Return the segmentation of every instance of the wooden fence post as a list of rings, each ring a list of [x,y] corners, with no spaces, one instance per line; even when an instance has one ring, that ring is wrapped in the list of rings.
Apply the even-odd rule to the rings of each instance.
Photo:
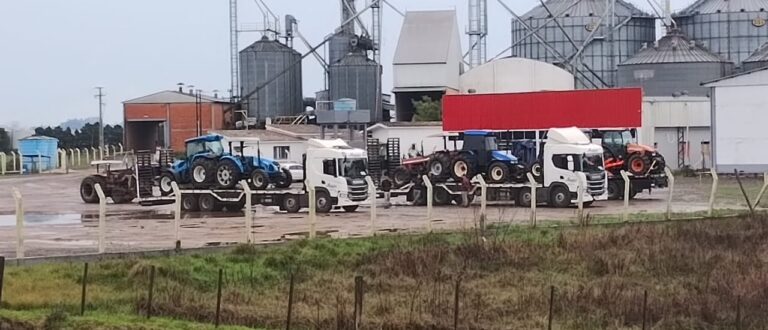
[[[361,328],[363,308],[363,296],[364,284],[362,276],[359,275],[355,277],[354,310],[354,326],[356,330],[358,330]]]
[[[216,308],[216,312],[215,327],[219,327],[220,321],[220,316],[221,306],[222,296],[223,274],[223,269],[219,268],[218,284],[217,299]]]
[[[286,326],[286,330],[290,330],[291,328],[292,313],[293,305],[294,282],[294,275],[292,272],[290,275],[289,289],[288,306],[287,313]]]
[[[83,316],[85,312],[86,298],[87,287],[88,267],[89,263],[88,265],[87,261],[84,265],[83,275],[82,282],[81,304],[81,306],[80,315]]]
[[[4,256],[0,256],[0,308],[2,308],[2,301],[4,282],[4,278],[5,262],[5,258]]]
[[[155,277],[155,267],[153,264],[150,269],[150,275],[148,293],[148,298],[146,314],[147,319],[150,319],[152,314],[153,293]]]

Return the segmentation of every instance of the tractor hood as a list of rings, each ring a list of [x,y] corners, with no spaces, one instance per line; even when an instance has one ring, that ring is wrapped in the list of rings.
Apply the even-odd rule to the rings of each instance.
[[[279,172],[280,171],[279,167],[279,163],[271,159],[263,157],[255,157],[254,156],[253,161],[254,166],[262,169],[269,173],[275,172]]]
[[[517,163],[518,159],[514,156],[508,154],[502,151],[492,151],[492,155],[494,160],[510,163]]]
[[[638,144],[630,143],[631,144],[627,144],[627,152],[630,153],[652,153],[650,154],[656,153],[656,149],[650,146]]]

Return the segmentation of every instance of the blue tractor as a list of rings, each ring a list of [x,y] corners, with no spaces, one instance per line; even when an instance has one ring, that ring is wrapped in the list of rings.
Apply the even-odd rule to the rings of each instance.
[[[451,157],[450,170],[451,175],[454,179],[459,180],[465,176],[471,179],[474,175],[483,174],[486,179],[489,183],[524,182],[525,169],[524,166],[520,165],[516,157],[509,155],[503,151],[499,151],[495,136],[491,132],[477,131],[469,131],[464,133],[463,148]]]
[[[290,172],[281,169],[279,163],[273,160],[259,156],[253,157],[241,155],[244,149],[242,141],[240,147],[240,155],[233,154],[232,144],[229,142],[229,150],[225,151],[222,136],[213,134],[194,138],[186,140],[186,157],[182,160],[178,160],[161,174],[159,181],[160,190],[165,195],[172,193],[171,182],[175,181],[180,184],[192,184],[195,188],[202,189],[216,188],[221,189],[230,189],[236,186],[241,179],[247,178],[251,187],[257,190],[264,190],[272,183],[278,188],[288,188],[292,182]]]

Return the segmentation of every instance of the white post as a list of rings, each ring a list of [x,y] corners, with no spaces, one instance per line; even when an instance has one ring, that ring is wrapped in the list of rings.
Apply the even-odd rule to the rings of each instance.
[[[17,153],[13,151],[11,151],[12,159],[12,171],[17,172],[18,170],[20,174],[20,168],[17,168],[17,159],[16,155]],[[21,156],[19,153],[19,158],[21,158]]]
[[[579,180],[577,186],[577,206],[578,210],[577,213],[578,223],[583,226],[585,226],[584,219],[584,196],[587,184],[586,178],[585,174],[581,172],[577,172]]]
[[[120,153],[123,154],[124,152],[122,143],[118,143],[120,149]]]
[[[309,209],[309,238],[313,240],[316,236],[316,192],[314,186],[307,187],[309,194],[309,199],[308,203]]]
[[[253,214],[252,195],[252,191],[249,185],[246,180],[242,180],[240,183],[244,190],[245,196],[245,221],[246,233],[245,238],[247,244],[252,244],[254,241],[253,230]]]
[[[757,208],[764,194],[768,188],[768,172],[767,172],[765,173],[764,174],[764,183],[759,193],[756,198],[754,203],[753,208]]]
[[[77,151],[77,166],[81,166],[81,158],[82,160],[81,150],[78,148],[74,149]]]
[[[99,152],[99,159],[102,160],[104,159],[104,155],[103,146],[99,146],[98,150]]]
[[[630,180],[628,175],[627,172],[622,170],[621,173],[624,183],[624,193],[623,197],[624,201],[623,218],[623,221],[626,222],[629,220],[629,209],[630,191],[631,187],[630,186]]]
[[[6,164],[7,160],[6,155],[4,152],[0,152],[0,175],[5,175],[6,173]]]
[[[116,146],[112,145],[111,148],[112,146],[112,155],[115,156],[117,155],[116,149],[117,150]]]
[[[181,221],[181,193],[177,182],[173,181],[172,180],[171,185],[174,196],[174,239],[176,248],[180,248],[181,246],[180,219]]]
[[[531,226],[536,228],[537,224],[537,217],[536,213],[537,203],[537,183],[535,179],[531,173],[527,173],[526,175],[528,179],[529,183],[531,187],[531,202],[530,209],[531,207],[530,218]]]
[[[424,183],[427,189],[427,228],[429,232],[432,232],[432,228],[433,196],[433,186],[427,175],[424,175],[423,178]]]
[[[70,148],[69,151],[70,155],[69,162],[70,166],[75,166],[75,160],[74,149]]]
[[[37,152],[38,158],[38,171],[39,173],[43,173],[42,159],[42,155],[41,155],[40,151]]]
[[[102,254],[105,253],[105,234],[106,202],[106,197],[100,184],[95,184],[95,189],[99,197],[99,226],[98,249],[98,253]]]
[[[92,160],[97,160],[98,154],[98,149],[94,148],[96,147],[91,147],[92,155]]]
[[[16,257],[20,259],[24,258],[24,213],[22,196],[17,187],[13,187],[13,194],[15,202],[16,214],[17,245],[16,250]]]
[[[376,222],[377,214],[376,205],[377,193],[375,184],[370,176],[366,176],[366,181],[367,181],[370,199],[371,200],[370,205],[371,210],[370,213],[370,224],[371,236],[374,236],[376,232]]]
[[[486,211],[487,209],[487,183],[481,175],[477,175],[476,178],[480,184],[481,190],[481,197],[480,218],[481,228],[485,229],[484,228],[485,221],[487,217]]]
[[[713,216],[715,199],[716,191],[717,191],[718,185],[719,180],[718,175],[714,168],[712,169],[711,170],[711,174],[713,181],[710,198],[709,203],[708,216],[711,217]]]
[[[85,153],[86,157],[86,165],[89,165],[91,161],[90,157],[90,153],[88,148],[84,148]]]
[[[669,185],[668,199],[667,204],[666,220],[671,220],[672,216],[672,202],[675,182],[675,178],[673,173],[672,172],[669,168],[670,167],[665,167],[665,172],[667,176]]]

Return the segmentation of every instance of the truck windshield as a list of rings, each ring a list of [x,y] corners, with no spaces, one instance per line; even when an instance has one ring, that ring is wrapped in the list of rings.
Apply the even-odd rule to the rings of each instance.
[[[580,157],[582,159],[581,163],[582,171],[588,173],[603,172],[604,168],[603,154],[588,154]]]
[[[339,159],[339,166],[341,171],[341,175],[344,177],[355,179],[363,178],[367,175],[366,171],[367,165],[365,159]]]

